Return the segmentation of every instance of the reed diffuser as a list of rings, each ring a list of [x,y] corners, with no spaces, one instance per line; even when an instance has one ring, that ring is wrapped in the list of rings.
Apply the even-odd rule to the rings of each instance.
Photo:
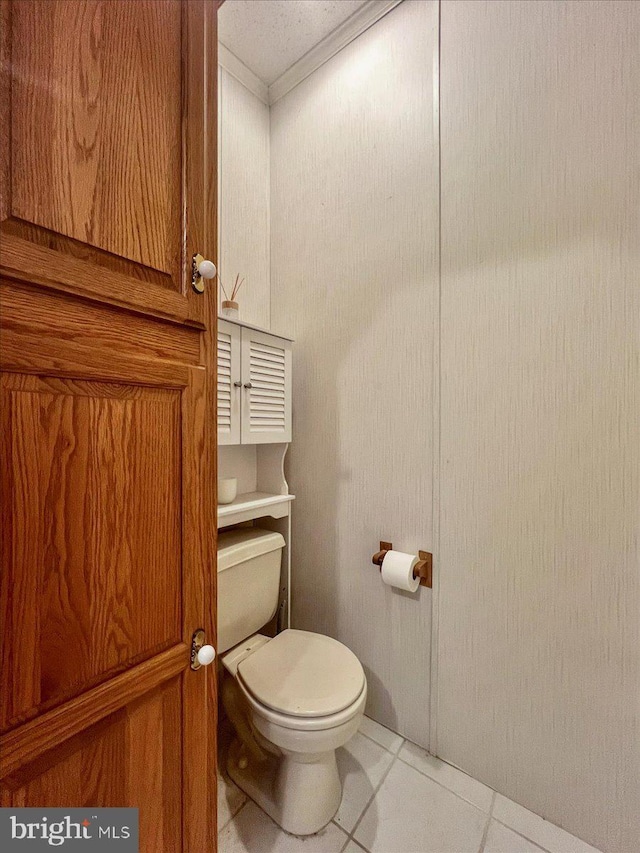
[[[219,275],[218,278],[222,291],[225,297],[221,304],[222,312],[222,316],[232,319],[238,319],[239,315],[239,305],[236,299],[238,292],[245,280],[244,278],[240,279],[240,275],[237,274],[231,294],[231,296],[228,295]]]

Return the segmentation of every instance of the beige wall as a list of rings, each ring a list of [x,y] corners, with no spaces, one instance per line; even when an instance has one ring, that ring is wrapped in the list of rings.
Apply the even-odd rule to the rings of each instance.
[[[438,273],[438,150],[434,142],[432,58],[437,49],[437,3],[406,1],[271,108],[273,330],[294,335],[294,437],[287,471],[294,494],[294,624],[334,635],[352,647],[366,667],[370,688],[369,714],[419,743],[428,744],[430,698],[438,754],[608,853],[640,851],[640,556],[639,411],[640,273],[640,4],[633,2],[519,2],[443,0],[441,29],[442,275]],[[435,695],[430,697],[431,595],[423,589],[417,599],[383,588],[369,559],[381,536],[403,549],[433,548],[439,581]],[[258,287],[254,317],[269,311]],[[441,345],[441,405],[438,400]]]
[[[389,538],[399,550],[432,549],[432,420],[434,397],[433,349],[437,315],[438,160],[434,128],[432,65],[437,43],[437,2],[404,2],[271,107],[272,193],[272,328],[294,336],[294,440],[288,456],[288,481],[297,498],[293,510],[293,621],[297,627],[328,633],[351,646],[366,668],[369,690],[367,713],[422,745],[428,742],[431,591],[423,587],[416,597],[384,586],[371,560],[381,538]]]
[[[606,851],[640,851],[640,563],[638,547],[640,520],[640,369],[640,4],[633,2],[444,2],[441,11],[442,265],[441,524],[437,730],[438,753],[533,810]]]
[[[269,107],[243,85],[224,68],[219,67],[220,159],[219,201],[220,221],[220,248],[219,259],[220,275],[229,295],[237,272],[246,279],[239,294],[240,318],[245,321],[268,329],[270,324],[269,147]]]

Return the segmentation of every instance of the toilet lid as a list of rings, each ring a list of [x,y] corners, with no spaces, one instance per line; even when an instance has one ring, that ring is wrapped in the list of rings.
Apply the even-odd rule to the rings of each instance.
[[[323,635],[288,628],[238,664],[237,676],[251,695],[260,703],[276,711],[293,716],[324,716],[336,713],[347,707],[357,699],[365,685],[364,671],[357,657],[344,644]]]

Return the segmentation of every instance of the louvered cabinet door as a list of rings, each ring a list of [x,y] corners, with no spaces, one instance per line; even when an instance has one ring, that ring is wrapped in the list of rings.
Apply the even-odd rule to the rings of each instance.
[[[219,320],[217,338],[217,418],[218,444],[236,445],[241,443],[241,421],[240,417],[241,381],[241,328],[234,324]]]
[[[243,444],[291,442],[291,342],[287,340],[246,328],[242,328],[242,420],[241,435]]]

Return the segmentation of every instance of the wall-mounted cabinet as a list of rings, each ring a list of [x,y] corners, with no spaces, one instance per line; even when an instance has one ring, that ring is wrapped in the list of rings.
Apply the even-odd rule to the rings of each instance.
[[[217,414],[218,424],[218,440],[220,445],[287,443],[291,442],[291,341],[262,331],[250,326],[226,320],[219,320],[217,348],[218,380]]]
[[[276,626],[276,631],[290,625],[290,576],[291,506],[294,496],[290,494],[284,471],[284,459],[292,438],[291,413],[292,362],[292,341],[249,325],[220,318],[218,324],[217,361],[218,390],[217,407],[218,431],[218,476],[237,479],[238,493],[234,502],[217,506],[218,529],[252,523],[279,532],[284,536],[286,545],[283,553],[280,598]]]

